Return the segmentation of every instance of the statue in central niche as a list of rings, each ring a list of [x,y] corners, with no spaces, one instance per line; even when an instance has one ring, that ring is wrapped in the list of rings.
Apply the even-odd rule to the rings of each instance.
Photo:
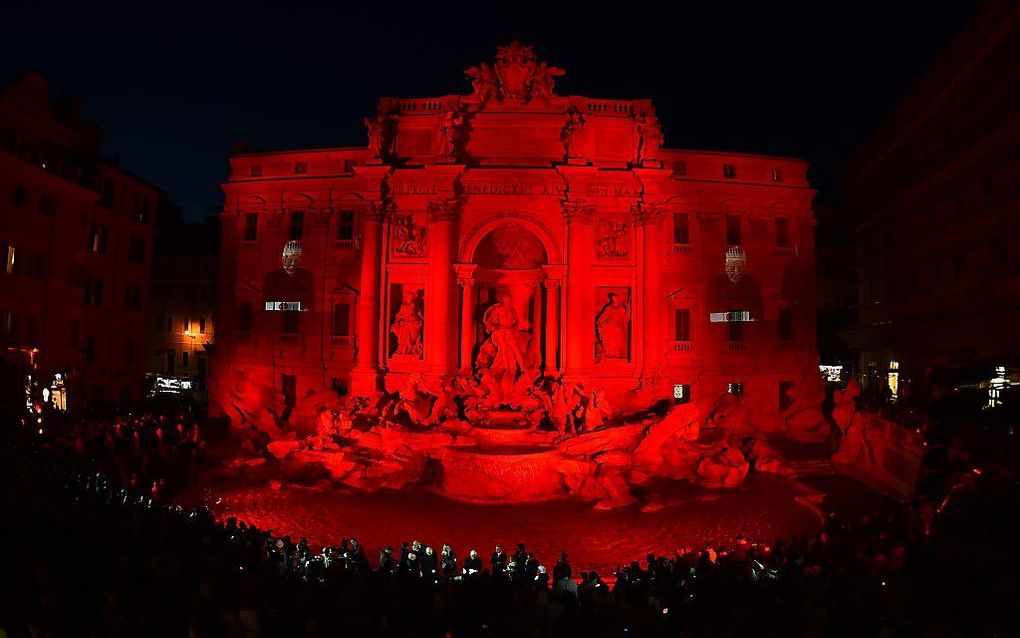
[[[492,358],[487,363],[487,369],[481,372],[488,372],[497,377],[504,398],[508,398],[512,393],[517,374],[524,371],[525,364],[518,333],[518,317],[509,294],[503,293],[497,296],[497,302],[486,311],[483,317],[483,323],[490,336],[489,341]]]

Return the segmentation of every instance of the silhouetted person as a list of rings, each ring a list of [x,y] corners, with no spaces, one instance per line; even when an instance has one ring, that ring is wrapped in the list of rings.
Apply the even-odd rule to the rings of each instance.
[[[505,571],[508,563],[508,556],[503,550],[501,544],[497,544],[494,551],[491,556],[490,565],[492,576],[502,575]]]
[[[477,550],[471,549],[468,557],[465,561],[464,566],[464,573],[468,576],[481,573],[482,569],[482,560],[478,554]]]

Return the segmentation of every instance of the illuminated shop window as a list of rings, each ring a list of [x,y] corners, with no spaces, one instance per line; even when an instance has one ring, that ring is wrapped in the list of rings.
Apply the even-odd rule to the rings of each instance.
[[[691,399],[690,384],[674,384],[673,389],[673,396],[675,404],[689,403]]]
[[[899,397],[899,365],[898,361],[890,360],[887,375],[887,386],[890,392],[890,401],[893,402],[897,401]]]
[[[742,395],[744,392],[744,386],[743,382],[729,382],[727,385],[727,393],[735,395]]]

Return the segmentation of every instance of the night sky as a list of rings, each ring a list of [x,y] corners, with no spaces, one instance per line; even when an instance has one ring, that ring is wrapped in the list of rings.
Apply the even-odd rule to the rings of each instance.
[[[826,199],[835,196],[838,168],[935,59],[977,4],[974,0],[785,3],[779,2],[671,2],[656,8],[650,3],[620,2],[607,9],[593,2],[552,5],[479,1],[468,5],[418,3],[405,10],[390,2],[334,3],[319,11],[299,2],[236,5],[169,3],[133,3],[120,8],[99,9],[97,3],[22,3],[4,10],[4,32],[0,42],[0,83],[6,84],[28,70],[46,74],[55,93],[83,96],[87,117],[103,126],[105,153],[120,155],[123,166],[164,189],[196,220],[221,203],[220,189],[234,141],[242,138],[254,150],[363,145],[366,137],[361,123],[381,95],[428,96],[469,91],[462,69],[495,56],[495,47],[515,38],[534,46],[539,57],[568,70],[557,91],[606,98],[650,97],[655,101],[669,147],[753,152],[802,157],[813,163],[811,178]]]

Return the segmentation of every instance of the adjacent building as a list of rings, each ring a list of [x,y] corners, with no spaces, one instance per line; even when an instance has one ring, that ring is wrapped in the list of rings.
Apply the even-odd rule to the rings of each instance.
[[[1020,6],[1013,2],[985,2],[939,60],[857,154],[843,175],[843,200],[840,205],[847,241],[857,248],[850,256],[857,281],[856,325],[843,333],[847,343],[858,351],[860,380],[874,391],[894,398],[905,393],[927,394],[929,384],[1007,377],[1020,361],[1020,215],[1020,34]]]
[[[23,376],[35,366],[34,377],[40,396],[42,388],[52,389],[57,400],[69,406],[138,401],[142,394],[148,337],[149,272],[154,232],[154,211],[161,191],[100,156],[101,131],[97,126],[81,119],[79,103],[67,100],[54,103],[44,77],[29,74],[0,92],[0,255],[0,336],[5,356],[4,405],[23,390]]]
[[[219,291],[220,309],[211,398],[222,410],[240,418],[277,401],[277,415],[326,390],[367,396],[381,388],[393,392],[428,379],[472,378],[503,396],[502,403],[512,410],[535,375],[560,376],[602,391],[620,410],[658,400],[714,400],[726,392],[745,394],[760,411],[775,415],[791,403],[796,384],[818,372],[815,339],[814,222],[806,161],[788,158],[665,148],[654,106],[649,100],[620,100],[556,95],[553,83],[563,71],[536,59],[530,47],[515,44],[500,48],[496,62],[468,69],[474,91],[468,95],[380,99],[377,114],[367,120],[367,147],[235,154],[224,193]]]
[[[183,392],[202,393],[209,368],[209,358],[215,342],[215,313],[219,242],[218,219],[200,223],[183,223],[178,218],[162,222],[153,257],[150,313],[152,333],[149,349],[151,354],[149,370],[154,392]]]

